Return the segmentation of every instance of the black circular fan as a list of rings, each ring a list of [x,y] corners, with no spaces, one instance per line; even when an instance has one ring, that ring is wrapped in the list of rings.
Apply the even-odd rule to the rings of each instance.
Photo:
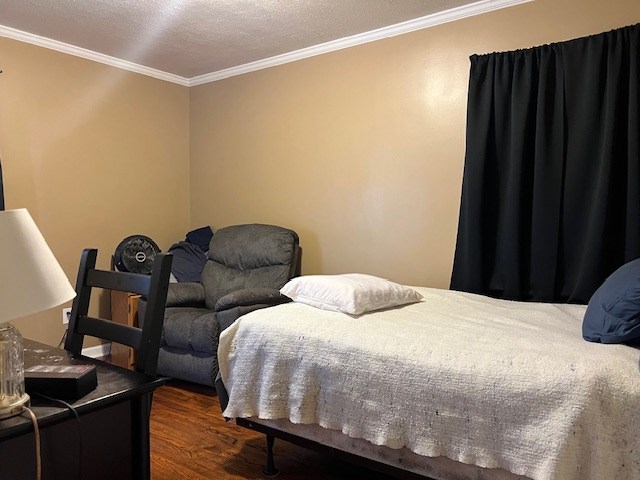
[[[117,247],[114,254],[114,265],[119,271],[146,274],[150,274],[155,257],[160,251],[158,245],[149,237],[142,235],[133,235],[124,239]]]

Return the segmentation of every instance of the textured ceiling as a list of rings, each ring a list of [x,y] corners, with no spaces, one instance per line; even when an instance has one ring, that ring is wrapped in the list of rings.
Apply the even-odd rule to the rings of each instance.
[[[473,3],[467,0],[0,0],[0,25],[64,43],[186,78],[212,73],[385,27]]]

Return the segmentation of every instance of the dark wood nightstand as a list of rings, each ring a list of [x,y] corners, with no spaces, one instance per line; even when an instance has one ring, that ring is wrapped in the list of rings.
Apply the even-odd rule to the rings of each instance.
[[[83,478],[102,480],[146,480],[150,478],[149,416],[153,391],[164,383],[164,379],[157,379],[138,372],[128,370],[91,358],[73,355],[67,351],[24,339],[24,359],[26,368],[35,365],[68,365],[89,364],[97,366],[97,387],[85,396],[71,403],[80,419],[80,423],[65,405],[40,397],[34,392],[27,391],[31,397],[31,407],[38,420],[40,433],[43,479],[76,479],[80,470]],[[35,478],[34,430],[31,422],[26,414],[0,420],[0,479],[28,479]]]

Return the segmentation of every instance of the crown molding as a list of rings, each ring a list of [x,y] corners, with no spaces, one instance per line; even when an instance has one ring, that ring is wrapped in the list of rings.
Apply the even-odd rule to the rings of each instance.
[[[187,86],[194,86],[212,82],[235,76],[300,60],[327,53],[416,31],[505,8],[534,1],[535,0],[482,0],[475,3],[455,8],[370,31],[272,57],[238,66],[190,78]]]
[[[15,29],[0,25],[0,36],[54,50],[63,53],[83,58],[125,70],[178,84],[185,86],[189,86],[189,79],[183,77],[158,70],[89,50]]]
[[[190,78],[175,75],[89,50],[8,27],[0,25],[0,36],[39,46],[101,63],[118,68],[189,87],[217,81],[231,77],[293,62],[311,57],[360,45],[404,34],[509,7],[534,1],[535,0],[481,0],[474,3],[363,33],[268,58]]]

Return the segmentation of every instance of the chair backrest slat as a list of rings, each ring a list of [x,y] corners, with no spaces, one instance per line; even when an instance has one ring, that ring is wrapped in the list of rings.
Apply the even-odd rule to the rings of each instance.
[[[81,257],[76,286],[77,295],[73,303],[65,345],[65,349],[76,354],[81,354],[84,336],[88,335],[128,346],[137,350],[135,369],[150,375],[155,375],[164,319],[164,312],[171,268],[172,254],[158,254],[154,261],[151,275],[101,270],[95,269],[97,249],[85,249]],[[91,292],[93,287],[136,293],[147,298],[147,306],[144,319],[140,319],[141,328],[116,323],[108,320],[88,316]]]
[[[87,284],[91,287],[98,287],[113,290],[135,293],[143,295],[147,294],[150,287],[151,277],[147,275],[123,272],[99,270],[90,270],[88,273]]]
[[[105,340],[114,342],[138,349],[141,341],[142,333],[141,329],[131,326],[123,324],[115,323],[109,320],[87,316],[82,318],[77,327],[77,333],[84,335],[90,335]]]

